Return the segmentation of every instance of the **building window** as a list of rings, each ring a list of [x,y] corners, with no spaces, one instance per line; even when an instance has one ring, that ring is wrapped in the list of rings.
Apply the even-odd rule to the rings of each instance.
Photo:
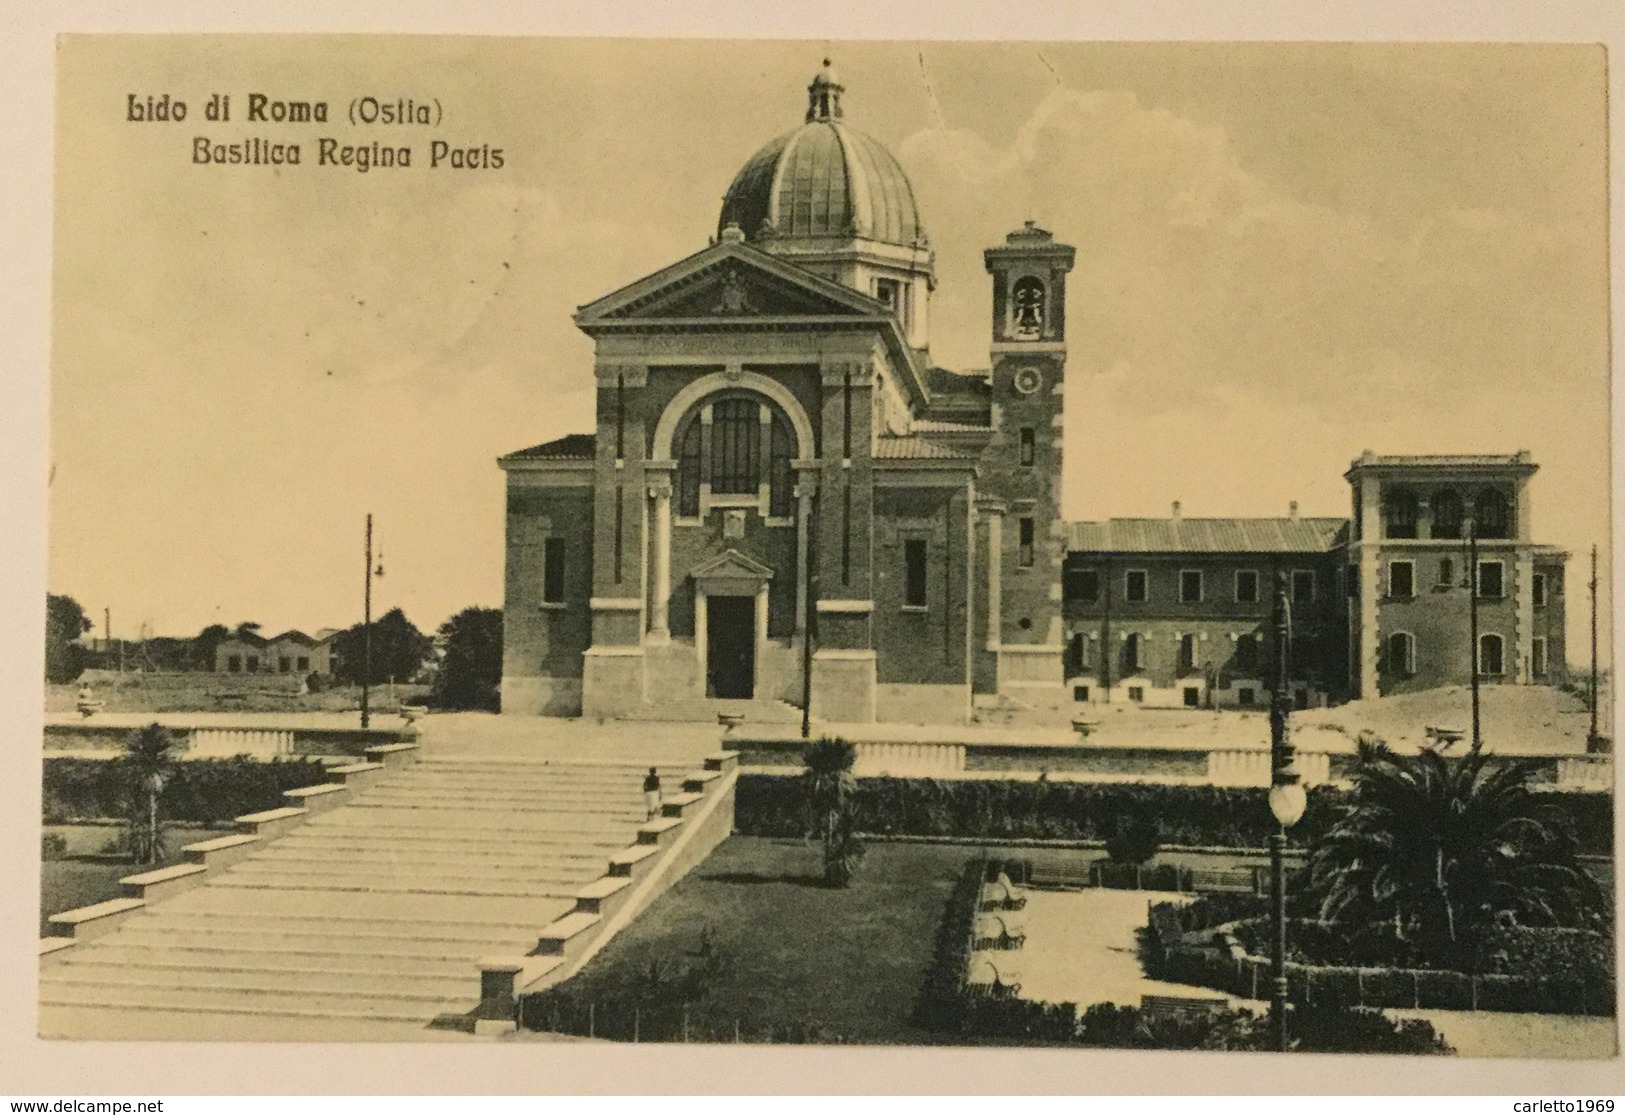
[[[1414,566],[1412,561],[1396,561],[1389,562],[1389,597],[1396,599],[1411,599],[1414,595]]]
[[[1531,673],[1533,677],[1544,678],[1548,673],[1547,656],[1547,639],[1543,637],[1534,637],[1531,642]]]
[[[904,607],[924,609],[927,602],[926,593],[927,550],[925,541],[921,539],[909,539],[904,541],[904,554],[905,576]]]
[[[1034,518],[1024,517],[1018,520],[1019,537],[1018,563],[1022,568],[1032,567],[1035,562],[1035,527]]]
[[[1091,664],[1089,651],[1090,643],[1089,637],[1084,633],[1079,632],[1072,635],[1069,642],[1068,653],[1070,664],[1070,673],[1080,673],[1089,668]]]
[[[1395,633],[1388,638],[1388,665],[1390,673],[1403,677],[1412,677],[1415,673],[1415,644],[1413,636],[1407,633]]]
[[[1447,589],[1452,587],[1454,581],[1453,560],[1449,558],[1441,558],[1438,563],[1438,570],[1435,587],[1439,589]]]
[[[1461,539],[1464,520],[1464,503],[1459,493],[1453,489],[1442,489],[1433,495],[1431,502],[1433,515],[1431,536],[1436,539]]]
[[[1183,702],[1186,708],[1196,708],[1200,706],[1200,688],[1192,686],[1183,687]]]
[[[309,671],[310,666],[310,659],[306,656],[299,656],[296,662],[296,669],[301,673]]]
[[[227,670],[231,673],[239,673],[242,669],[242,661],[241,656],[236,655],[232,655],[227,657]]]
[[[292,662],[290,657],[286,656],[281,656],[278,661],[279,665],[279,672],[286,673],[291,672],[292,668]]]
[[[550,536],[543,541],[543,571],[542,604],[563,604],[565,600],[565,560],[564,539]]]
[[[1101,584],[1098,570],[1088,569],[1068,568],[1065,572],[1065,595],[1069,600],[1092,603],[1099,601]]]
[[[1127,670],[1136,671],[1143,669],[1144,649],[1144,636],[1138,633],[1130,633],[1125,637],[1124,652],[1124,663]]]
[[[245,661],[246,669],[248,673],[257,673],[260,662],[257,656],[248,656]]]
[[[1500,489],[1487,488],[1480,491],[1475,498],[1473,508],[1474,532],[1478,538],[1500,539],[1511,537],[1511,513],[1508,498]]]
[[[1140,686],[1129,686],[1127,690],[1129,700],[1134,703],[1142,703],[1144,700],[1144,687]]]
[[[1358,599],[1360,594],[1359,581],[1359,570],[1356,564],[1351,563],[1346,566],[1346,578],[1345,582],[1348,599]]]
[[[713,416],[711,440],[710,478],[711,490],[719,494],[752,494],[758,490],[760,442],[762,427],[758,404],[751,399],[729,398],[712,403]]]
[[[1257,570],[1238,570],[1235,575],[1235,602],[1240,603],[1256,603],[1258,599],[1259,583]]]
[[[1180,599],[1182,603],[1200,603],[1203,598],[1203,573],[1199,570],[1183,570],[1180,574]]]
[[[1384,493],[1383,506],[1385,537],[1392,539],[1412,539],[1417,538],[1418,502],[1414,492],[1402,487],[1391,487]]]
[[[1236,642],[1235,667],[1238,671],[1250,675],[1258,668],[1258,655],[1259,639],[1257,635],[1249,633],[1239,636]]]
[[[1147,602],[1147,573],[1143,570],[1130,570],[1125,572],[1125,601],[1132,603]]]
[[[899,279],[877,278],[875,282],[876,299],[886,306],[889,310],[901,320],[903,315],[902,298],[902,287]]]
[[[1478,577],[1478,597],[1485,599],[1500,599],[1503,595],[1503,563],[1499,561],[1480,561]]]
[[[1195,671],[1197,663],[1197,635],[1189,633],[1180,636],[1179,651],[1179,669],[1184,672]]]
[[[1503,672],[1503,640],[1499,634],[1485,634],[1479,638],[1479,674],[1486,676],[1500,676]]]
[[[686,429],[679,441],[674,496],[677,516],[694,517],[699,516],[701,475],[702,423],[696,418],[690,420]]]
[[[1088,702],[1090,699],[1090,687],[1086,685],[1073,686],[1073,699],[1077,702]]]
[[[1315,596],[1315,572],[1308,570],[1294,570],[1292,574],[1292,602],[1297,605],[1307,605],[1313,603]]]
[[[1031,427],[1022,427],[1019,431],[1019,464],[1023,467],[1032,467],[1035,462],[1035,430]]]
[[[1237,689],[1237,704],[1243,707],[1251,707],[1255,702],[1255,690],[1251,687],[1241,687]]]
[[[1012,313],[1013,333],[1023,337],[1036,337],[1041,335],[1044,326],[1045,288],[1041,280],[1028,276],[1017,281],[1012,288]]]
[[[1534,573],[1531,579],[1531,583],[1533,603],[1534,607],[1544,607],[1547,602],[1547,586],[1545,573]]]

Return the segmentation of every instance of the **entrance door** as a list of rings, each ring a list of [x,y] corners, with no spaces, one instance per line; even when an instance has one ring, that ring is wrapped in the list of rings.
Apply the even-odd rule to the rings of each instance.
[[[751,699],[754,693],[756,602],[753,596],[707,596],[707,696],[730,699]]]

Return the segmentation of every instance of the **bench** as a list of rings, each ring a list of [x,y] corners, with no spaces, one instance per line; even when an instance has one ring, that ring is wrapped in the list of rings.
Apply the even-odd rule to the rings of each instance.
[[[1201,893],[1257,893],[1255,872],[1249,868],[1228,870],[1210,869],[1193,869],[1190,873],[1191,890]]]
[[[1094,864],[1058,863],[1034,862],[1030,869],[1027,882],[1029,886],[1071,889],[1083,889],[1095,886]]]
[[[1229,999],[1225,997],[1187,997],[1156,995],[1142,995],[1140,1008],[1142,1014],[1147,1020],[1170,1021],[1179,1023],[1198,1022],[1221,1015],[1229,1009]]]

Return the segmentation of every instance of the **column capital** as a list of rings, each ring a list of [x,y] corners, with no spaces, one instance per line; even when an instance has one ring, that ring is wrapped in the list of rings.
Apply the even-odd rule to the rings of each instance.
[[[641,388],[647,385],[648,365],[642,361],[634,362],[619,362],[611,360],[600,360],[595,365],[595,376],[600,387],[613,387],[618,380],[630,388]]]
[[[873,368],[868,362],[858,361],[837,361],[821,363],[820,368],[823,387],[840,387],[846,383],[849,375],[853,386],[870,386],[873,381]]]
[[[1002,516],[1008,512],[1008,504],[1003,500],[991,497],[978,497],[975,502],[976,511],[980,514],[994,516]]]
[[[655,474],[646,477],[646,487],[648,496],[658,501],[671,499],[673,491],[673,484],[671,474]]]

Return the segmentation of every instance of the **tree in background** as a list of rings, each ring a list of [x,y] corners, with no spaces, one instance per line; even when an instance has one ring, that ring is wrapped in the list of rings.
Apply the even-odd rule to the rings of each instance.
[[[155,722],[133,733],[126,741],[123,759],[129,784],[129,829],[131,850],[137,863],[154,864],[163,858],[159,802],[160,796],[172,773],[178,757],[176,741],[167,729]]]
[[[190,662],[193,669],[211,671],[215,669],[216,652],[219,645],[231,637],[231,631],[222,624],[212,624],[203,629],[191,642]]]
[[[371,675],[367,680],[369,684],[377,685],[390,681],[409,682],[418,674],[432,650],[432,641],[411,623],[397,607],[373,622],[371,634]],[[335,655],[334,674],[340,681],[360,685],[366,656],[364,650],[364,625],[358,624],[334,636],[332,647]]]
[[[847,887],[865,850],[855,828],[857,784],[853,772],[856,755],[855,746],[846,740],[826,737],[808,744],[802,755],[806,768],[803,776],[808,816],[808,836],[822,842],[826,886]]]
[[[85,668],[84,653],[76,640],[93,626],[81,605],[70,596],[48,594],[45,633],[45,678],[49,683],[66,684],[78,678]]]
[[[501,609],[476,607],[465,608],[440,627],[439,633],[445,640],[444,655],[428,701],[436,708],[499,711],[503,647],[503,614]]]

